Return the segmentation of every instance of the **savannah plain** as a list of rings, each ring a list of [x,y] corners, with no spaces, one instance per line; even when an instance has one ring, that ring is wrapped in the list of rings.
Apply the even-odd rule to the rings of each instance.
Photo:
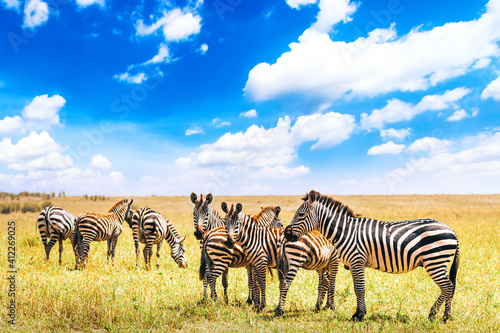
[[[317,294],[317,272],[300,270],[288,293],[284,316],[276,317],[274,313],[278,300],[278,274],[267,277],[267,308],[258,314],[245,304],[248,290],[245,268],[229,270],[229,305],[224,304],[221,297],[217,303],[210,301],[203,305],[199,303],[202,297],[203,287],[198,278],[200,256],[199,243],[193,235],[192,204],[188,195],[184,197],[134,197],[133,209],[147,206],[163,212],[186,238],[185,245],[188,267],[181,270],[170,257],[170,247],[164,242],[159,270],[154,265],[156,258],[152,258],[152,270],[146,272],[141,251],[137,268],[131,230],[126,223],[117,245],[114,266],[106,264],[106,242],[91,242],[89,264],[84,270],[74,271],[75,259],[69,240],[64,241],[63,264],[58,266],[58,243],[52,249],[50,261],[45,262],[43,246],[37,228],[38,212],[0,214],[0,238],[2,246],[0,269],[2,273],[0,299],[0,331],[39,332],[162,332],[178,331],[193,332],[290,332],[500,332],[500,195],[366,196],[333,196],[361,215],[388,221],[429,217],[443,221],[454,229],[460,241],[460,263],[453,306],[453,319],[446,324],[439,320],[430,323],[427,318],[430,308],[439,295],[439,289],[422,268],[406,274],[396,275],[384,273],[370,269],[366,270],[366,293],[367,315],[363,322],[350,322],[356,303],[350,272],[341,267],[337,276],[335,298],[336,310],[313,312]],[[281,205],[281,219],[287,225],[301,201],[299,196],[228,197],[215,196],[213,205],[220,211],[220,202],[241,202],[245,213],[256,214],[262,205]],[[8,283],[7,278],[7,224],[10,220],[16,222],[16,326],[7,324]],[[87,200],[83,197],[55,197],[50,199],[52,205],[66,208],[76,215],[84,211],[105,212],[119,199],[114,197],[96,201]],[[19,201],[34,201],[41,206],[42,199],[26,197]],[[218,279],[218,295],[222,296],[222,285]],[[12,202],[8,198],[0,200],[0,204]],[[442,319],[442,307],[437,318]]]

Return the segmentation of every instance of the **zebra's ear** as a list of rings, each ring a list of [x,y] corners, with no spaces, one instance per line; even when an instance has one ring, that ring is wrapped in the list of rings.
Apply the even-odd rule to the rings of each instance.
[[[278,217],[281,211],[281,210],[280,206],[276,206],[275,209],[275,213],[276,217]]]
[[[197,196],[194,192],[192,192],[190,197],[193,204],[196,204]]]
[[[226,202],[222,202],[221,205],[221,207],[224,213],[225,211],[226,215],[228,213],[228,209],[227,204]]]
[[[134,200],[135,199],[131,198],[129,204],[129,208],[131,206]]]
[[[210,193],[209,192],[206,196],[206,201],[205,199],[206,205],[207,205],[211,203],[213,199],[213,195]]]
[[[242,210],[242,204],[240,203],[239,202],[236,206],[236,213],[239,214]]]
[[[312,204],[315,200],[316,202],[317,196],[317,192],[313,190],[312,190],[309,192],[308,199],[309,204]]]

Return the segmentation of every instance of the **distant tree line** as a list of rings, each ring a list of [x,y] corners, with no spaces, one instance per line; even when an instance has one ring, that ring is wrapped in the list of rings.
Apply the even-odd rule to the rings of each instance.
[[[0,204],[0,213],[3,214],[8,214],[18,212],[26,213],[29,212],[39,212],[44,208],[52,205],[51,201],[44,201],[40,204],[39,204],[35,202],[24,202],[22,205],[20,202],[16,202],[6,203]]]
[[[48,193],[33,192],[24,191],[16,194],[7,192],[0,192],[0,199],[5,200],[10,198],[12,200],[18,200],[23,197],[39,198],[47,200],[49,200],[52,198],[56,197],[56,192]],[[64,191],[58,194],[58,197],[65,197],[66,195]]]
[[[107,197],[102,195],[92,195],[90,196],[86,194],[84,196],[85,200],[98,201],[103,201],[107,200]]]

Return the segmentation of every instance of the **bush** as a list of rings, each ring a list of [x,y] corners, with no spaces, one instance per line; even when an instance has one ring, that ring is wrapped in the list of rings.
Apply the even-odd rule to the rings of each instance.
[[[47,201],[43,201],[41,204],[42,209],[46,207],[52,206],[52,204],[50,200],[45,200]]]
[[[38,212],[41,210],[38,204],[37,203],[29,202],[25,202],[22,208],[22,212],[24,213],[29,212]]]

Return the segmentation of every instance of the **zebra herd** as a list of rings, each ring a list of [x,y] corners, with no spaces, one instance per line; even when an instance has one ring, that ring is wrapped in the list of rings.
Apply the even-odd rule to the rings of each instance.
[[[443,322],[450,318],[459,262],[459,250],[458,239],[454,231],[444,223],[433,219],[420,219],[391,222],[384,222],[356,215],[345,205],[329,196],[313,191],[308,192],[286,229],[279,216],[281,210],[279,206],[263,207],[259,213],[252,215],[242,213],[243,207],[241,203],[228,205],[225,201],[221,205],[225,218],[211,205],[213,197],[210,193],[205,196],[192,193],[190,198],[193,205],[194,236],[200,241],[200,259],[199,276],[204,288],[202,302],[206,301],[209,286],[212,298],[217,300],[216,281],[221,274],[224,293],[224,300],[227,304],[228,269],[242,267],[247,269],[249,294],[247,301],[259,312],[266,307],[266,273],[278,270],[280,295],[276,314],[283,314],[286,296],[291,284],[300,268],[318,271],[318,293],[316,309],[320,310],[326,295],[327,299],[325,309],[334,309],[335,280],[340,262],[351,272],[357,301],[357,307],[352,319],[361,321],[366,314],[364,269],[368,267],[391,273],[405,273],[422,266],[441,290],[441,294],[431,308],[428,319],[433,320],[442,304],[445,303]],[[159,263],[161,245],[164,239],[170,245],[172,259],[182,268],[187,266],[182,237],[172,223],[160,213],[149,208],[143,208],[133,212],[130,207],[134,199],[124,199],[116,203],[106,214],[82,213],[76,219],[69,211],[54,207],[47,207],[39,214],[38,225],[47,259],[54,244],[59,241],[59,262],[61,264],[62,240],[70,238],[75,252],[76,268],[85,267],[90,241],[108,241],[107,257],[113,262],[117,240],[122,231],[122,222],[126,220],[133,232],[137,264],[139,255],[139,242],[145,244],[143,252],[146,268],[149,270],[153,244],[157,244],[157,268]],[[452,261],[449,276],[448,267]]]

